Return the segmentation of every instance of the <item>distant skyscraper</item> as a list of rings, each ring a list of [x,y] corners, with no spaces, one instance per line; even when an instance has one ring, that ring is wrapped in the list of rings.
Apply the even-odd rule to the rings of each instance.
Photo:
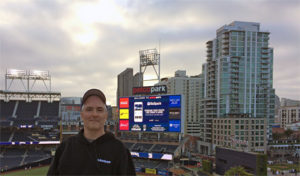
[[[133,87],[143,87],[143,74],[139,72],[138,72],[134,75],[133,80]]]
[[[143,78],[142,74],[138,72],[133,76],[133,68],[126,68],[125,70],[118,75],[118,81],[117,86],[118,84],[117,93],[117,105],[118,103],[119,97],[126,96],[132,96],[132,91],[133,87],[142,87],[143,85]]]
[[[217,30],[216,38],[207,42],[207,62],[203,66],[203,77],[204,77],[200,116],[202,124],[201,150],[207,152],[211,146],[212,142],[212,120],[215,118],[241,117],[246,118],[265,118],[267,122],[267,134],[270,138],[272,134],[271,126],[274,122],[275,92],[273,85],[273,49],[269,47],[269,32],[264,31],[260,31],[260,23],[234,21],[230,25],[225,25]]]
[[[175,73],[175,77],[171,77],[171,78],[166,79],[155,85],[166,85],[168,90],[167,89],[168,94],[179,94],[183,96],[184,110],[185,117],[184,130],[185,128],[184,134],[187,134],[195,136],[199,136],[200,134],[200,126],[199,115],[200,101],[199,96],[200,98],[200,83],[202,79],[199,75],[195,76],[187,76],[185,70],[177,70]]]
[[[118,75],[118,80],[117,97],[117,104],[120,97],[125,96],[132,96],[133,80],[133,68],[126,68],[123,72]]]

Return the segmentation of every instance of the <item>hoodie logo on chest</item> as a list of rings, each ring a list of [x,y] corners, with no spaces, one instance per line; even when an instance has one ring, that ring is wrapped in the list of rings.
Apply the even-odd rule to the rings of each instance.
[[[97,161],[101,163],[110,164],[111,164],[111,161],[102,159],[100,158],[98,158]]]

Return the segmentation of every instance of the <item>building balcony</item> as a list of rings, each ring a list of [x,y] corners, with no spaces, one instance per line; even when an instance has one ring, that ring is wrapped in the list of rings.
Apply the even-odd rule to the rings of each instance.
[[[269,53],[268,49],[262,49],[261,52],[263,54],[268,54]]]
[[[223,41],[224,40],[229,39],[229,33],[223,33],[222,36]]]

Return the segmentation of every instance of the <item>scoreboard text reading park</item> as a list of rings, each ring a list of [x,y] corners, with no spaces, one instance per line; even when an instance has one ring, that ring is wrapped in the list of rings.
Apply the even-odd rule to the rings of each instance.
[[[121,97],[119,100],[119,131],[128,131],[151,132],[174,132],[181,133],[181,104],[182,100],[180,95],[163,95],[161,96],[150,96],[128,97]]]

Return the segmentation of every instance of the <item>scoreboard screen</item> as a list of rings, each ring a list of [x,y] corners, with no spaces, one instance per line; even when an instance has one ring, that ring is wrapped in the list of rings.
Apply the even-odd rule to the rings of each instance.
[[[182,116],[181,107],[182,100],[181,99],[181,95],[162,95],[160,96],[150,96],[128,97],[121,97],[119,100],[119,131],[127,131],[150,132],[181,132],[181,114]]]

